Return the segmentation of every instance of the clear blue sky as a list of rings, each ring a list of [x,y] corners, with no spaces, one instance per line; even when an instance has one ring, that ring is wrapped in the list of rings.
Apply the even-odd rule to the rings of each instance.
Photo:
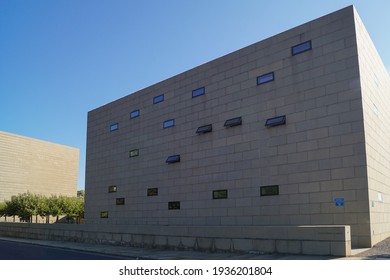
[[[134,0],[0,0],[0,130],[80,148],[79,189],[84,189],[87,112],[97,107],[206,62],[346,6],[354,4],[363,20],[387,68],[390,69],[390,0],[355,1],[335,0],[320,1],[306,0],[287,1],[245,0],[192,0],[166,0],[162,1]]]

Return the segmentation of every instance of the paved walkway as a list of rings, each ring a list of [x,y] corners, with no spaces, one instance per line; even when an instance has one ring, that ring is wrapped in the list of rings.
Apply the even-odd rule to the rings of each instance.
[[[54,241],[39,240],[27,239],[0,237],[0,239],[9,241],[20,242],[39,245],[57,247],[67,249],[101,253],[104,254],[140,259],[167,260],[319,260],[342,259],[363,259],[365,258],[356,256],[348,258],[338,258],[330,256],[289,255],[285,254],[261,254],[257,252],[240,253],[218,252],[206,252],[187,250],[167,250],[143,248],[129,247],[109,245]],[[359,251],[355,251],[355,253],[362,253]]]

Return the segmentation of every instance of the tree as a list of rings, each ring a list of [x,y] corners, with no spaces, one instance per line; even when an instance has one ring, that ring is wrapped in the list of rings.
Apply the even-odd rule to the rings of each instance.
[[[7,211],[6,215],[9,216],[13,216],[13,222],[15,222],[15,217],[17,214],[17,208],[16,210],[17,205],[12,201],[12,197],[10,201],[6,201],[6,213]]]
[[[80,218],[83,216],[84,212],[84,202],[83,198],[77,197],[61,197],[62,199],[62,203],[61,203],[64,214],[68,217],[68,221],[69,223],[70,218],[76,221],[76,223],[79,223]]]
[[[7,210],[7,206],[6,202],[0,202],[0,218],[4,216],[5,217],[5,221],[7,221],[7,217],[8,215]]]
[[[34,194],[28,193],[29,195],[28,199],[31,204],[31,214],[32,212],[31,221],[32,223],[32,216],[35,216],[35,222],[38,223],[38,216],[40,213],[41,207],[44,207],[43,202],[44,204],[43,196],[41,195]]]
[[[64,212],[62,206],[62,201],[61,203],[62,198],[57,196],[58,195],[53,195],[48,199],[47,204],[48,202],[48,211],[49,215],[56,217],[56,221],[58,222],[59,218],[59,216],[64,214]]]
[[[79,198],[83,198],[84,200],[85,196],[85,190],[78,190],[77,193],[77,197]]]
[[[49,222],[50,215],[57,217],[57,223],[60,215],[66,215],[69,223],[70,218],[79,223],[81,218],[84,216],[84,199],[82,196],[78,197],[70,197],[53,195],[49,198],[42,195],[27,193],[16,195],[12,196],[10,200],[0,204],[0,216],[14,216],[14,222],[15,220],[15,216],[19,216],[20,219],[25,221],[32,222],[32,217],[35,216],[35,221],[38,222],[38,215],[42,217],[46,217],[46,223]]]
[[[38,207],[37,211],[39,216],[41,216],[41,218],[45,217],[46,219],[46,223],[49,223],[50,213],[49,202],[49,198],[46,197],[42,195],[37,195],[38,199]]]
[[[76,223],[80,224],[81,220],[81,218],[84,218],[84,197],[81,198],[79,197],[75,199],[76,201],[76,207],[75,211],[76,217]]]
[[[13,214],[18,216],[23,220],[30,222],[32,222],[32,216],[34,215],[38,215],[38,201],[36,197],[32,194],[28,192],[29,193],[20,194],[17,196],[12,196],[11,199],[11,203],[12,207],[11,207]]]

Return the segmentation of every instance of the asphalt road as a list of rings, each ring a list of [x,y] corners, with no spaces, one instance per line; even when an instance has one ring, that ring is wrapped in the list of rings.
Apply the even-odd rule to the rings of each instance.
[[[93,253],[66,249],[57,248],[46,246],[30,244],[8,241],[0,240],[0,260],[123,260],[124,258],[119,257],[110,255],[106,255],[97,253]]]

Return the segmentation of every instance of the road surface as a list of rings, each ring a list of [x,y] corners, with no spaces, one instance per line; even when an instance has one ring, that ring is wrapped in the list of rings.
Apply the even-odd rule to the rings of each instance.
[[[53,247],[30,244],[16,242],[10,241],[0,240],[0,260],[121,260],[126,259],[119,256],[108,255],[90,252],[80,251],[74,250],[64,249]]]

